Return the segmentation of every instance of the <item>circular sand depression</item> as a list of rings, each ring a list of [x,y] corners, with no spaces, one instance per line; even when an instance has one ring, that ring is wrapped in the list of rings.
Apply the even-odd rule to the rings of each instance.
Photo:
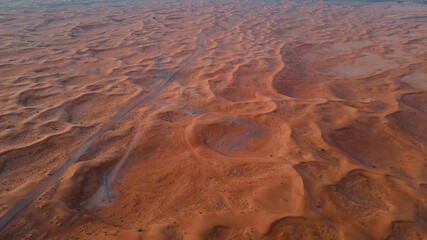
[[[251,122],[245,120],[228,117],[223,118],[204,119],[195,124],[192,129],[192,136],[194,140],[190,141],[194,147],[200,147],[209,149],[224,155],[231,155],[247,151],[252,152],[258,149],[261,145],[261,128],[257,125]]]

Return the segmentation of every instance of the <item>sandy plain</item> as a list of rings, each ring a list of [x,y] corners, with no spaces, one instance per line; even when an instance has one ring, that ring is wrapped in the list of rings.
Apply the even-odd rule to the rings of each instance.
[[[3,1],[0,8],[0,239],[390,239],[427,239],[427,15],[427,4],[413,2],[231,1],[92,1]]]

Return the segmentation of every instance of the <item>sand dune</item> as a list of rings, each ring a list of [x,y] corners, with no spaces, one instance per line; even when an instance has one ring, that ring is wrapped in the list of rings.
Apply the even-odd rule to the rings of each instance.
[[[0,7],[0,239],[390,239],[427,239],[427,24],[425,20],[427,5],[417,2],[259,1],[85,1],[3,1]]]

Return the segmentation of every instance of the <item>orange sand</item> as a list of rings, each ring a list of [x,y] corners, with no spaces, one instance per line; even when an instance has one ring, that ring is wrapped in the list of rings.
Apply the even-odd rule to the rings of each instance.
[[[271,2],[249,1],[192,1],[136,3],[38,8],[18,1],[11,9],[0,9],[0,239],[329,239],[427,239],[427,37],[426,4],[385,2],[380,3],[301,1]],[[105,178],[111,186],[106,189]]]

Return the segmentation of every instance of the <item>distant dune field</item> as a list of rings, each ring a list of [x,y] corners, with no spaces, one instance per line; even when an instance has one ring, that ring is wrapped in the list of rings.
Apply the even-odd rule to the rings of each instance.
[[[410,240],[427,239],[427,3],[420,1],[403,2],[383,1],[214,1],[135,1],[20,0],[0,2],[0,240],[29,239],[243,239],[360,240],[365,239]]]

